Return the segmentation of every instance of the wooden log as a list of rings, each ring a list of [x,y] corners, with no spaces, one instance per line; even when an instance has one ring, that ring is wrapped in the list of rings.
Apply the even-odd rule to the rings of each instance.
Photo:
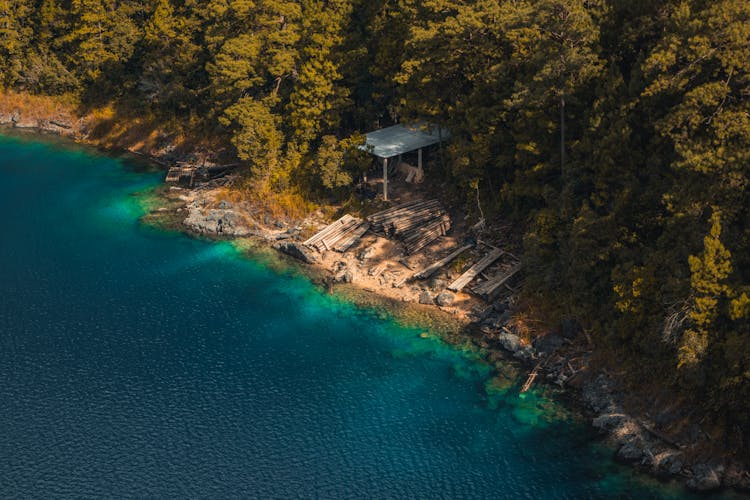
[[[468,270],[452,283],[448,287],[448,289],[455,292],[459,292],[467,285],[482,271],[488,267],[498,259],[503,254],[503,250],[499,249],[494,249],[477,262]]]
[[[421,271],[415,274],[415,277],[419,279],[424,279],[428,278],[437,271],[443,267],[451,262],[462,253],[467,250],[473,247],[473,244],[470,244],[463,246],[451,253],[447,256],[430,265]]]

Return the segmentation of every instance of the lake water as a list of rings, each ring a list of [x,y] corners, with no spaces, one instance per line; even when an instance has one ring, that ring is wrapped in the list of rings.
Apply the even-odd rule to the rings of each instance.
[[[538,393],[518,395],[518,381],[500,383],[474,352],[419,337],[422,330],[403,327],[376,311],[362,309],[327,295],[297,273],[274,271],[258,259],[246,258],[230,244],[201,241],[142,225],[142,193],[160,182],[163,175],[133,163],[41,139],[0,136],[0,451],[0,495],[4,497],[130,497],[515,498],[676,497],[682,492],[639,477],[610,460],[611,450],[593,443],[588,428],[557,402]]]

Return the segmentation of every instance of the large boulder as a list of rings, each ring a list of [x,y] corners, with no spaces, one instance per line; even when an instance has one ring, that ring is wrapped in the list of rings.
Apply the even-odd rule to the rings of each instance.
[[[624,425],[629,417],[622,413],[607,413],[598,416],[592,420],[592,426],[603,433],[608,433]]]
[[[682,452],[675,450],[667,450],[659,453],[654,457],[654,467],[658,473],[671,476],[679,474],[682,470],[684,465],[684,458]]]
[[[422,291],[419,295],[419,296],[418,300],[420,304],[431,305],[435,304],[431,295],[428,291]]]
[[[687,483],[687,487],[696,491],[709,491],[717,489],[721,487],[721,483],[725,468],[722,464],[713,462],[695,464],[692,468],[692,477]]]
[[[317,262],[317,256],[309,249],[300,244],[290,241],[279,241],[272,246],[282,252],[309,264],[313,264]]]
[[[444,307],[450,306],[454,303],[455,299],[455,295],[452,293],[447,291],[443,291],[437,295],[436,299],[435,299],[438,305]]]

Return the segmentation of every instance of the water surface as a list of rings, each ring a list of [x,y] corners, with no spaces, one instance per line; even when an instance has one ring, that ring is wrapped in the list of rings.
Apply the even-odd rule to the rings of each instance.
[[[474,353],[420,337],[421,330],[406,327],[326,295],[294,272],[280,273],[242,255],[230,245],[200,241],[150,228],[137,221],[144,211],[138,194],[160,182],[162,174],[74,147],[0,135],[0,493],[4,497],[286,497],[553,498],[658,497],[680,493],[640,478],[609,460],[611,451],[594,444],[586,428],[559,404],[536,393],[520,398],[517,380],[496,378]]]

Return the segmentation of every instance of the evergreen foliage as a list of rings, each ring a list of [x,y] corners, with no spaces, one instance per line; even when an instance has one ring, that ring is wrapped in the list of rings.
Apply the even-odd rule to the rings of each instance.
[[[599,343],[616,346],[647,376],[660,377],[721,422],[729,437],[750,436],[750,415],[745,410],[750,391],[750,8],[746,0],[386,0],[0,0],[0,87],[48,95],[75,92],[83,104],[103,102],[139,103],[143,110],[165,118],[201,117],[205,129],[223,132],[252,176],[266,191],[292,188],[343,196],[366,162],[356,148],[367,129],[414,117],[438,122],[451,130],[445,173],[472,211],[478,186],[497,217],[511,218],[524,229],[526,298],[543,302],[558,319],[576,317]]]

